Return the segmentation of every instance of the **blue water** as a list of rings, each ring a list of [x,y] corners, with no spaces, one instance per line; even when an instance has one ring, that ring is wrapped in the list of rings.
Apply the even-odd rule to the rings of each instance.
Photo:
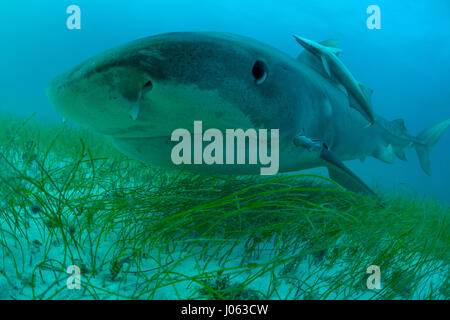
[[[374,89],[373,104],[376,112],[389,119],[404,118],[409,131],[414,134],[439,121],[450,118],[450,18],[450,4],[448,0],[385,1],[379,0],[311,1],[240,1],[230,0],[196,1],[167,0],[161,1],[86,1],[46,1],[2,0],[0,6],[0,24],[2,46],[0,52],[0,110],[5,110],[17,115],[27,115],[36,111],[37,118],[59,120],[59,116],[45,96],[45,86],[53,77],[97,53],[134,39],[165,32],[182,31],[219,31],[236,33],[254,38],[272,45],[295,57],[302,50],[291,35],[296,34],[318,41],[330,38],[339,38],[343,52],[340,57],[358,80]],[[414,151],[407,152],[408,163],[398,161],[392,166],[371,158],[361,165],[358,160],[349,165],[365,180],[395,189],[408,185],[421,194],[433,195],[448,202],[450,198],[450,132],[446,132],[431,154],[433,177],[428,177],[421,170]],[[68,30],[66,26],[66,8],[73,4],[79,5],[82,13],[82,30]],[[377,4],[381,10],[381,30],[371,30],[366,27],[367,6]]]

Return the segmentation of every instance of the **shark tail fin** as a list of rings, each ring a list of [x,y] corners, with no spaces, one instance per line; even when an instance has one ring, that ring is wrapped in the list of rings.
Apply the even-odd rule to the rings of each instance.
[[[442,135],[450,125],[450,119],[442,121],[422,131],[417,137],[417,142],[414,143],[415,147],[421,166],[423,170],[427,175],[431,175],[431,166],[429,156],[432,147],[435,145]]]

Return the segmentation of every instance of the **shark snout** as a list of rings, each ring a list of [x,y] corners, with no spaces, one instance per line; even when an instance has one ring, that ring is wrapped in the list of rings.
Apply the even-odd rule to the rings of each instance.
[[[81,76],[75,75],[74,69],[57,76],[47,85],[46,92],[48,98],[55,108],[63,118],[68,119],[83,126],[91,128],[96,131],[104,127],[105,121],[108,117],[108,113],[105,107],[107,105],[104,91],[96,89],[93,82],[88,78],[82,75]]]
[[[114,135],[121,133],[136,125],[143,120],[143,101],[148,101],[154,89],[155,81],[145,72],[135,67],[119,62],[112,63],[108,61],[103,63],[89,60],[84,63],[56,77],[47,85],[46,92],[49,99],[61,116],[82,126],[103,134]]]
[[[46,94],[48,98],[55,108],[60,112],[65,112],[63,107],[68,108],[67,104],[71,105],[70,104],[70,95],[69,97],[70,90],[66,82],[63,75],[59,75],[52,80],[46,87]]]

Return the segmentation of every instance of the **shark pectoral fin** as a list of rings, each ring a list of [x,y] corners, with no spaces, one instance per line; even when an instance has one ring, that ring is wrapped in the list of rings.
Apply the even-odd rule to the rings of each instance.
[[[330,70],[329,65],[325,56],[323,54],[319,57],[321,57],[322,64],[326,72],[331,79],[331,74]]]
[[[357,176],[347,167],[330,151],[326,149],[322,149],[320,156],[321,159],[325,161],[331,179],[335,181],[342,186],[349,190],[357,193],[361,193],[369,195],[375,198],[377,198],[376,194]]]

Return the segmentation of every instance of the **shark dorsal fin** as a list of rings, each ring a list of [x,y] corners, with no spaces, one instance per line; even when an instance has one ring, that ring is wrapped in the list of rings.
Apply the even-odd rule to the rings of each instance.
[[[405,122],[404,119],[395,119],[397,120],[393,120],[392,122],[399,126],[405,130],[406,130]]]
[[[336,56],[340,56],[339,55],[342,51],[340,48],[338,39],[330,39],[320,42],[321,45],[328,47]]]

